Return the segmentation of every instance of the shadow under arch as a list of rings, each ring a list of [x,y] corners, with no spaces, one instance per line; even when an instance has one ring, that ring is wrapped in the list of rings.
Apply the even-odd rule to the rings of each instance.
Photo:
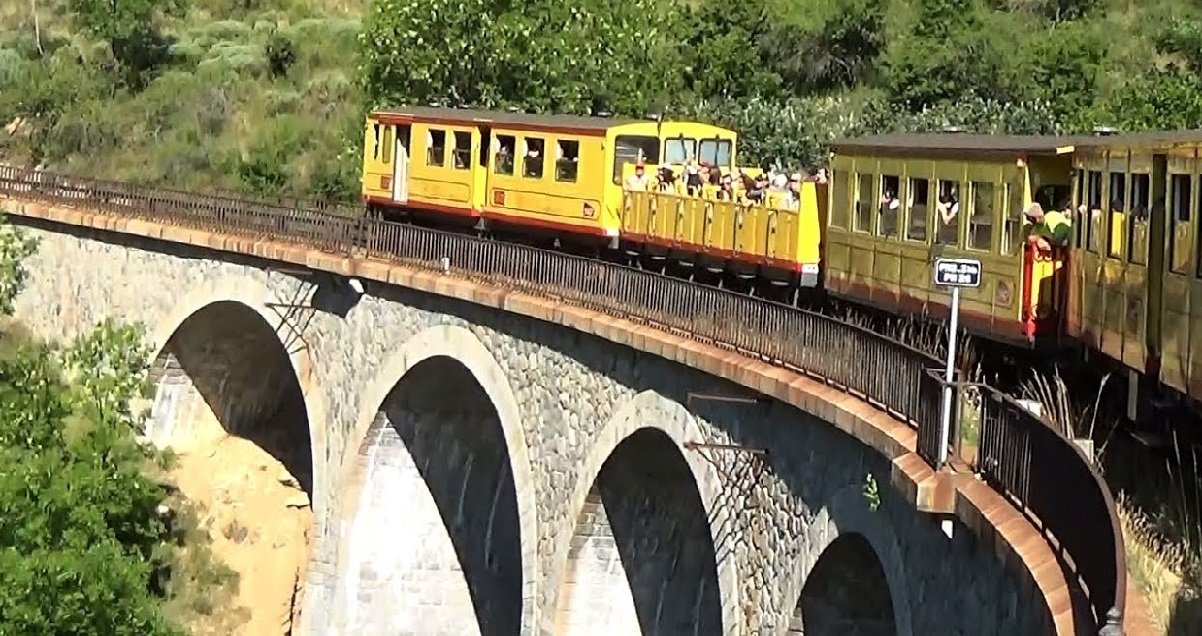
[[[386,620],[389,591],[381,599],[361,590],[366,580],[384,581],[416,566],[413,561],[378,543],[377,533],[419,535],[440,532],[441,552],[426,555],[425,561],[462,569],[469,597],[455,621],[470,613],[475,625],[460,627],[483,634],[535,634],[538,617],[538,523],[532,467],[516,397],[501,367],[483,343],[469,329],[442,324],[413,335],[380,367],[360,402],[360,415],[351,439],[362,443],[346,445],[343,461],[343,504],[337,516],[347,528],[338,546],[338,597],[331,618],[335,632],[356,633],[367,623]],[[418,490],[424,512],[419,514],[411,501],[399,508],[395,499],[381,494],[391,486]]]
[[[717,494],[710,486],[715,483],[712,468],[687,456],[683,448],[686,430],[696,436],[696,425],[682,406],[648,390],[624,405],[600,433],[571,498],[574,528],[565,550],[561,544],[556,565],[558,576],[554,633],[572,634],[603,629],[617,633],[675,634],[732,634],[737,620],[736,578],[733,557],[718,563],[708,511]]]
[[[191,436],[205,436],[206,414],[188,404],[186,388],[194,388],[223,432],[251,441],[283,464],[313,502],[314,498],[314,450],[309,409],[293,359],[266,317],[247,304],[233,300],[216,300],[200,306],[175,326],[165,338],[151,365],[151,380],[157,387],[148,433],[159,444],[186,442]]]
[[[907,586],[908,582],[902,550],[885,512],[872,510],[858,486],[850,485],[834,492],[807,529],[811,556],[807,556],[789,583],[786,599],[795,598],[788,634],[803,633],[809,636],[856,634],[888,636],[913,636],[912,610]]]

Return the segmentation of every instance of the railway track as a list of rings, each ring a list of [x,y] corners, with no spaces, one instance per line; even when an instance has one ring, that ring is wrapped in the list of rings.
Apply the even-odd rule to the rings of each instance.
[[[739,352],[790,369],[862,398],[917,430],[919,455],[940,469],[939,413],[944,384],[932,371],[943,363],[926,353],[861,326],[805,309],[592,258],[367,217],[352,208],[296,205],[73,178],[0,166],[0,197],[87,208],[112,215],[253,238],[286,241],[340,255],[383,259],[563,301]],[[1121,626],[1126,590],[1125,550],[1113,497],[1099,474],[1074,443],[1003,394],[987,386],[953,386],[953,391],[979,391],[976,417],[956,420],[951,451],[1003,496],[1017,501],[1072,558],[1098,625]],[[980,423],[975,430],[961,424],[972,419]]]

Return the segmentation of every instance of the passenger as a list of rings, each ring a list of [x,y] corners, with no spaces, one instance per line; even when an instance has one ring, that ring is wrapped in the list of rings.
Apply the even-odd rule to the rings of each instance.
[[[657,177],[659,191],[663,193],[674,193],[676,189],[675,186],[676,178],[670,166],[666,164],[661,164]]]
[[[1026,241],[1037,245],[1040,250],[1046,251],[1054,247],[1066,247],[1069,243],[1071,232],[1071,220],[1061,212],[1055,210],[1045,214],[1042,206],[1038,203],[1032,203],[1024,212],[1025,219],[1024,228],[1027,233]]]
[[[645,172],[645,166],[641,160],[635,165],[634,174],[628,177],[626,181],[626,189],[632,191],[646,191],[650,182]]]
[[[703,181],[701,173],[701,169],[694,158],[690,155],[687,159],[685,165],[685,182],[686,190],[689,196],[694,196],[700,191]]]
[[[954,189],[940,194],[936,207],[939,224],[937,235],[940,243],[952,244],[958,242],[958,214],[959,206]]]
[[[881,198],[879,206],[879,211],[881,216],[880,227],[882,234],[886,236],[892,236],[897,234],[897,226],[898,212],[900,208],[900,200],[892,190],[886,189]]]
[[[801,173],[793,173],[790,178],[787,188],[787,196],[784,200],[785,206],[789,209],[799,209],[800,205],[800,190],[803,179],[808,180],[808,176]]]
[[[746,197],[747,201],[754,204],[762,202],[768,189],[769,184],[767,174],[760,174],[754,181],[751,188],[747,189]]]
[[[730,201],[734,200],[735,194],[733,183],[733,178],[728,174],[722,176],[719,188],[716,194],[716,199],[724,201]]]

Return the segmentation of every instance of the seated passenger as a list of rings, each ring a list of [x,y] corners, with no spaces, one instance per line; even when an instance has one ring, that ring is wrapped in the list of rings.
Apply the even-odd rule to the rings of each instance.
[[[1054,210],[1045,214],[1042,206],[1038,203],[1032,203],[1024,212],[1024,229],[1027,234],[1026,241],[1037,245],[1040,250],[1046,251],[1054,247],[1064,247],[1068,245],[1071,234],[1071,220],[1061,212]]]
[[[645,168],[643,162],[639,161],[635,167],[634,174],[627,177],[625,187],[628,191],[646,191],[648,188],[649,180],[645,173]]]

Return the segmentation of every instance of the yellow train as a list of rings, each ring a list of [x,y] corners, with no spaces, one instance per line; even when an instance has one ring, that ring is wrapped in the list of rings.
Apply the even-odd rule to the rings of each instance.
[[[691,122],[539,115],[420,107],[373,112],[366,118],[363,169],[363,199],[370,208],[385,214],[419,215],[428,220],[468,222],[481,231],[508,231],[621,250],[646,262],[669,262],[771,281],[788,290],[818,284],[822,190],[811,182],[798,187],[798,206],[783,206],[775,196],[757,205],[721,199],[714,185],[702,184],[697,196],[685,196],[678,185],[666,193],[654,187],[629,192],[624,186],[640,167],[684,171],[699,166],[730,176],[754,177],[758,171],[737,168],[737,133],[724,128]]]
[[[473,225],[477,230],[593,247],[600,254],[624,256],[643,266],[682,265],[689,275],[707,272],[752,283],[753,291],[784,290],[794,299],[806,287],[895,314],[947,315],[949,292],[933,284],[932,261],[937,256],[976,258],[983,262],[984,284],[963,294],[961,318],[968,330],[993,341],[1030,350],[1076,345],[1105,356],[1129,370],[1133,388],[1141,377],[1199,400],[1202,396],[1202,264],[1197,218],[1202,191],[1202,132],[1091,136],[1005,136],[944,133],[869,136],[833,143],[829,184],[803,181],[789,198],[771,190],[755,202],[708,185],[687,196],[680,187],[630,186],[637,168],[683,171],[687,165],[706,164],[723,175],[751,181],[760,171],[737,167],[737,132],[694,122],[537,115],[433,108],[409,108],[372,112],[366,119],[362,185],[364,202],[376,212]],[[1062,210],[1074,220],[1070,245],[1048,250],[1028,242],[1023,210],[1036,201],[1046,210]]]
[[[985,273],[982,287],[965,292],[961,315],[970,329],[987,338],[1032,349],[1080,347],[1088,357],[1098,354],[1129,373],[1128,410],[1133,418],[1137,388],[1167,388],[1198,401],[1202,397],[1202,234],[1197,231],[1202,173],[1202,130],[1121,135],[1067,136],[1001,136],[948,133],[867,136],[833,144],[831,209],[824,253],[825,289],[833,294],[898,313],[947,314],[948,292],[932,284],[931,261],[937,255],[980,259]],[[1047,252],[1027,243],[1023,210],[1032,203],[1063,212],[1073,221],[1071,235],[1065,247]],[[957,192],[958,213],[948,223],[935,211],[940,198]]]

